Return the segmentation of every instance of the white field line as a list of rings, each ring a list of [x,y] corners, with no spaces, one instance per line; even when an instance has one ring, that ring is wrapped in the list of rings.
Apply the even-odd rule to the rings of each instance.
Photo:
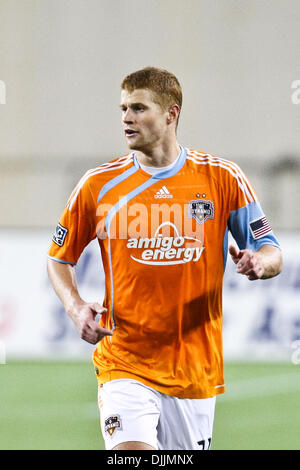
[[[262,377],[227,382],[226,387],[226,392],[218,397],[218,402],[249,399],[250,398],[275,395],[283,393],[287,394],[290,392],[300,391],[300,370],[284,374],[269,375]]]

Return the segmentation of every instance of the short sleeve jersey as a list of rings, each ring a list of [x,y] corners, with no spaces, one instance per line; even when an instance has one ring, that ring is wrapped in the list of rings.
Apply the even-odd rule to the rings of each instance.
[[[108,312],[100,317],[100,325],[113,329],[113,336],[105,338],[97,344],[92,358],[99,383],[122,378],[133,378],[163,393],[182,398],[206,398],[225,392],[222,337],[222,285],[228,249],[228,230],[232,233],[240,249],[248,248],[257,251],[263,244],[279,245],[257,199],[255,192],[241,169],[234,162],[182,147],[175,166],[152,176],[141,168],[134,153],[128,154],[87,172],[78,183],[70,197],[54,234],[48,256],[60,262],[76,264],[85,247],[96,237],[100,246],[105,276],[105,295],[104,304]]]

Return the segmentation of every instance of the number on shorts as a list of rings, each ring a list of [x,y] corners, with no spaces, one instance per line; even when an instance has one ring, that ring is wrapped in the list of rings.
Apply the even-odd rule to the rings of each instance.
[[[206,445],[206,441],[204,440],[198,441],[197,443],[201,448],[201,450],[209,450],[211,445],[211,438],[208,438],[207,443],[207,447]]]

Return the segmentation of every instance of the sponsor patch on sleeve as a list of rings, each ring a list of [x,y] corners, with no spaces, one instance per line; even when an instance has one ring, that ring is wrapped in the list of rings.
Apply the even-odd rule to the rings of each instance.
[[[58,224],[53,235],[52,239],[57,245],[61,247],[64,244],[66,235],[67,235],[68,229],[64,227],[60,224]]]
[[[256,240],[272,232],[272,229],[265,216],[262,217],[254,220],[255,221],[250,222],[250,228],[253,238]]]

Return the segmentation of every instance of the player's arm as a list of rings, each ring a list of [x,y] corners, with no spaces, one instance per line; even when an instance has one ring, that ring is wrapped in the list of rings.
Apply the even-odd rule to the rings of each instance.
[[[229,252],[233,261],[237,266],[237,272],[248,277],[249,280],[268,279],[277,276],[282,271],[282,257],[281,250],[275,246],[266,244],[260,247],[256,252],[249,249],[240,250],[232,245],[229,248]]]
[[[78,291],[76,275],[74,266],[70,264],[61,263],[52,259],[48,259],[47,267],[49,278],[56,293],[63,304],[66,312],[71,319],[72,319],[81,338],[90,343],[95,344],[101,340],[107,335],[111,336],[113,334],[110,330],[100,327],[95,318],[98,314],[102,314],[106,312],[106,309],[102,307],[97,303],[87,303],[81,298]]]

